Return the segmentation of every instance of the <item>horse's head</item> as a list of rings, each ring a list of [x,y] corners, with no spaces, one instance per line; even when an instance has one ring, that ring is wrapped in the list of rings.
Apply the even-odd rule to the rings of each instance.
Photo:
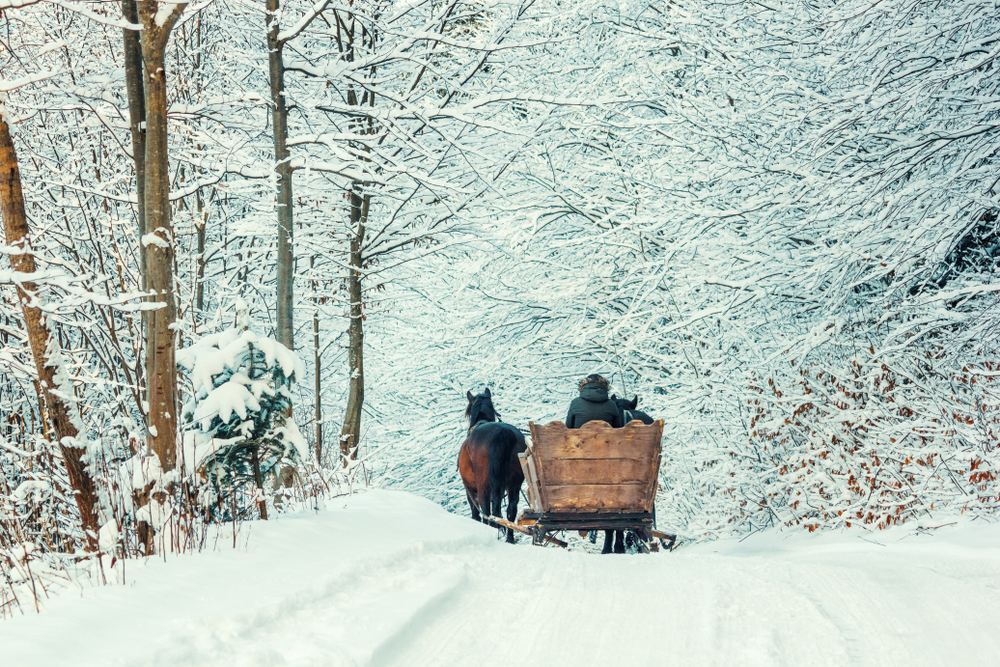
[[[496,422],[499,419],[492,402],[492,395],[488,386],[482,394],[474,395],[470,392],[467,392],[468,405],[465,411],[465,415],[469,422],[470,428],[482,421]]]
[[[638,403],[638,399],[637,395],[631,400],[623,398],[618,398],[616,394],[612,394],[611,399],[616,405],[624,420],[626,411],[632,411],[636,410]]]

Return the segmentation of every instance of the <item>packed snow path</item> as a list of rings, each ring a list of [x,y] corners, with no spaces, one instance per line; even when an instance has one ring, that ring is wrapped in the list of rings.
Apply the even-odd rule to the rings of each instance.
[[[965,526],[917,536],[911,528],[880,534],[828,535],[767,535],[742,542],[727,541],[645,556],[604,556],[497,542],[495,532],[411,495],[380,491],[330,503],[328,510],[253,525],[244,547],[129,566],[127,584],[62,594],[42,612],[0,623],[0,661],[6,667],[141,665],[505,666],[602,665],[985,665],[1000,663],[1000,525]]]

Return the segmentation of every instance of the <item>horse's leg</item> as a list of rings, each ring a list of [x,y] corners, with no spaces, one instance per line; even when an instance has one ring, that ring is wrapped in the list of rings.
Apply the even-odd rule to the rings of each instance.
[[[476,494],[476,498],[480,512],[487,517],[492,515],[491,500],[491,494],[488,490],[489,485],[488,472],[488,453],[485,449],[479,448],[472,459],[474,474],[474,486]],[[480,520],[486,522],[485,518],[481,517]]]
[[[520,490],[520,483],[515,486],[512,482],[508,487],[507,496],[508,501],[507,514],[507,519],[512,523],[516,521]],[[507,543],[515,543],[516,541],[513,530],[508,528],[507,531]]]
[[[624,531],[622,530],[615,531],[615,536],[614,553],[619,554],[623,554],[627,551],[625,550],[624,537]]]
[[[477,494],[479,506],[482,513],[486,516],[491,516],[491,502],[490,495],[484,487],[480,487]],[[480,520],[486,522],[485,517]]]
[[[502,517],[502,501],[504,490],[503,488],[491,489],[491,516],[498,517],[498,518]],[[509,539],[509,530],[505,528],[501,528],[501,532],[506,533],[505,537]]]
[[[602,554],[608,554],[612,553],[612,545],[613,535],[614,531],[606,530],[605,533],[605,538],[603,547]]]
[[[478,481],[473,462],[473,455],[472,446],[470,445],[471,439],[467,439],[460,448],[458,459],[458,468],[461,479],[465,488],[473,520],[481,521],[481,505],[476,498],[475,491],[478,487]]]
[[[481,521],[481,516],[479,506],[471,490],[466,486],[467,499],[471,510],[472,518],[476,521]]]

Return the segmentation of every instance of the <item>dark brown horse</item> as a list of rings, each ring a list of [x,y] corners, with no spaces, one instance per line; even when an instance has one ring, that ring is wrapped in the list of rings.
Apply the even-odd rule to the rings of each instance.
[[[512,522],[516,519],[519,494],[524,478],[517,455],[527,449],[523,434],[513,426],[499,422],[492,401],[491,391],[488,387],[483,393],[475,396],[467,392],[468,403],[465,414],[469,422],[468,434],[459,452],[458,468],[465,487],[473,519],[489,523],[485,517],[500,516],[503,493],[508,496],[507,519]],[[501,529],[506,531],[506,540],[511,543],[515,541],[512,529]]]

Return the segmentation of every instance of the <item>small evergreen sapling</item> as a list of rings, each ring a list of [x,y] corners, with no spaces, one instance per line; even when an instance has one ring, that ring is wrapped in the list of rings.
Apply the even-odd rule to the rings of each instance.
[[[253,332],[245,323],[218,333],[207,335],[178,353],[178,363],[190,376],[194,397],[182,408],[183,421],[195,428],[188,438],[189,462],[211,484],[213,492],[203,499],[213,517],[222,520],[230,520],[246,512],[251,504],[257,504],[262,518],[268,518],[264,496],[264,480],[285,465],[295,465],[299,460],[303,439],[290,415],[292,402],[290,386],[304,371],[301,360],[290,350],[273,339]]]

